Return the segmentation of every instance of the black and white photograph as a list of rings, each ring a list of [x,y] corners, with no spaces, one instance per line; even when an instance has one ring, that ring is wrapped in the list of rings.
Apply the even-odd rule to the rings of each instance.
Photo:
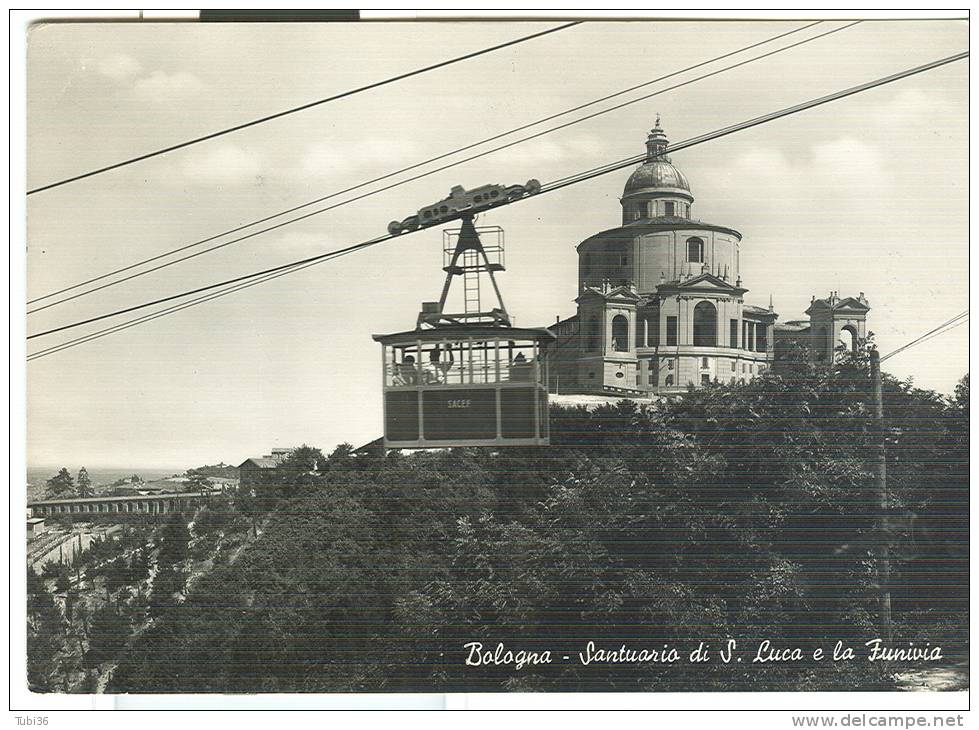
[[[863,695],[877,699],[862,723],[928,698],[927,727],[961,727],[969,695],[969,11],[905,17],[874,11],[838,13],[507,14],[446,17],[201,11],[193,20],[38,17],[22,23],[23,131],[24,177],[11,220],[11,318],[12,392],[21,393],[24,413],[11,412],[11,669],[24,708],[100,709],[263,708],[264,698],[283,697],[281,707],[367,706],[379,694],[391,708],[587,707],[607,695],[699,711],[738,706],[739,696],[803,698],[770,727],[816,726]]]

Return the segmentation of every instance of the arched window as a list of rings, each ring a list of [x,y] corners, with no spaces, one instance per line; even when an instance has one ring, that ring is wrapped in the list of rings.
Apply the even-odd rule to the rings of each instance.
[[[665,381],[665,387],[669,387],[673,386],[674,382],[674,378],[672,374],[670,374],[666,376]]]
[[[847,352],[856,352],[858,344],[858,337],[855,326],[847,325],[842,328],[840,335],[840,345],[844,346]]]
[[[694,308],[693,327],[693,346],[703,346],[712,347],[716,346],[717,318],[717,312],[715,307],[711,302],[702,301]]]
[[[703,263],[704,259],[704,243],[702,239],[698,238],[691,238],[687,240],[688,262]]]
[[[612,321],[612,344],[615,351],[625,352],[629,350],[629,332],[628,319],[622,315],[616,315]]]

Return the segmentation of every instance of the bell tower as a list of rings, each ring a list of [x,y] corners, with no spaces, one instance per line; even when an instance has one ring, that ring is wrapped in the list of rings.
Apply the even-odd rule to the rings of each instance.
[[[859,345],[866,337],[866,318],[870,308],[869,303],[862,291],[858,297],[840,298],[838,291],[831,291],[828,297],[824,299],[813,298],[806,313],[810,318],[810,362],[832,363],[837,348],[843,344],[851,351],[855,351]]]

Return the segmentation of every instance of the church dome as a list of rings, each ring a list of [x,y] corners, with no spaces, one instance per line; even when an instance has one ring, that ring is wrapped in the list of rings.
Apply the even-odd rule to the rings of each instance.
[[[647,155],[642,165],[631,174],[624,188],[623,198],[630,197],[645,193],[668,192],[677,192],[685,198],[692,199],[690,185],[683,173],[672,164],[670,159],[665,153],[669,143],[658,118],[646,141]]]
[[[689,183],[683,174],[669,162],[661,159],[656,159],[651,161],[647,161],[631,174],[625,186],[623,197],[651,188],[669,188],[690,191]]]

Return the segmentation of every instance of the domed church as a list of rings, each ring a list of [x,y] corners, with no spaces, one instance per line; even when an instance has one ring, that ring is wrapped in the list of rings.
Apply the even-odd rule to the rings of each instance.
[[[731,228],[698,220],[692,211],[695,200],[688,180],[665,153],[669,143],[658,118],[646,141],[646,160],[628,178],[621,198],[622,226],[595,234],[578,245],[578,283],[577,314],[548,328],[558,337],[549,357],[549,388],[551,392],[635,395],[667,394],[714,382],[747,382],[774,365],[776,358],[776,339],[785,338],[781,352],[793,341],[810,345],[811,359],[832,357],[840,335],[851,335],[850,348],[865,336],[865,321],[869,306],[863,296],[843,299],[833,293],[828,300],[814,300],[807,314],[818,313],[819,327],[815,330],[806,321],[795,321],[786,327],[776,327],[777,316],[769,300],[768,307],[746,304],[740,265],[741,233]],[[815,332],[824,342],[812,342]]]

